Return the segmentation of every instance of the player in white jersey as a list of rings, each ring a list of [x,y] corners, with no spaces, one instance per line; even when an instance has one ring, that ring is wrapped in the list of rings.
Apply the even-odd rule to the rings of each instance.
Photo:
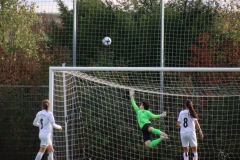
[[[203,134],[201,130],[200,124],[198,122],[198,116],[193,107],[193,104],[191,100],[186,100],[185,105],[185,110],[182,110],[179,114],[179,116],[177,122],[177,126],[180,127],[180,133],[183,150],[184,153],[183,154],[184,160],[189,160],[188,155],[189,147],[189,143],[193,153],[193,160],[197,160],[198,159],[197,148],[197,140],[196,136],[195,127],[196,126],[199,131],[200,135],[200,138],[203,139]]]
[[[48,101],[47,99],[42,102],[42,110],[37,113],[36,117],[33,122],[33,125],[39,127],[39,138],[41,142],[40,143],[40,149],[37,155],[36,156],[35,160],[41,160],[42,157],[46,149],[48,150],[49,156],[48,160],[53,160],[53,154],[54,150],[53,148],[51,139],[52,129],[53,128],[57,129],[61,131],[62,129],[63,128],[59,125],[55,124],[55,121],[52,112],[49,111],[50,105],[49,99]]]

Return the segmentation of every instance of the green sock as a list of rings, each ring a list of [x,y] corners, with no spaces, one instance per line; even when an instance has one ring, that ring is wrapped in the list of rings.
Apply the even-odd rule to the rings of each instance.
[[[163,140],[160,138],[157,139],[152,141],[151,140],[149,147],[151,148],[155,146]]]
[[[159,135],[163,134],[162,133],[160,130],[153,128],[152,131],[152,133]]]

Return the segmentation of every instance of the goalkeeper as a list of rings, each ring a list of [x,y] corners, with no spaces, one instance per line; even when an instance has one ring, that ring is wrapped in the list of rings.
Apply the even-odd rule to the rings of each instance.
[[[151,148],[155,146],[161,142],[163,140],[168,139],[168,135],[165,133],[157,129],[155,129],[149,120],[151,118],[158,118],[166,116],[166,112],[161,113],[163,114],[157,115],[156,115],[147,110],[149,109],[149,107],[148,103],[144,102],[141,103],[140,107],[137,106],[134,99],[134,92],[135,91],[131,90],[129,92],[131,100],[132,105],[137,115],[137,117],[138,123],[142,132],[145,145],[147,148]],[[161,137],[157,139],[152,141],[152,133],[160,136]]]

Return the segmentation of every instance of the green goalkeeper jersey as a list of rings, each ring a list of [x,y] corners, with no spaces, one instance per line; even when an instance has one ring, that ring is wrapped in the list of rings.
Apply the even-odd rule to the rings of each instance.
[[[139,109],[139,108],[136,104],[134,98],[131,98],[131,102],[134,109],[137,115],[138,125],[139,123],[140,128],[142,129],[143,126],[148,123],[151,123],[149,119],[152,118],[160,118],[160,115],[156,115],[147,110],[143,110]]]

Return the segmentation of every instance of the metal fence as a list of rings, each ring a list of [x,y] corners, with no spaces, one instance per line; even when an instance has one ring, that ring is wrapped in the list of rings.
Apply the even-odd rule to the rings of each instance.
[[[40,110],[40,106],[43,99],[48,98],[48,86],[2,86],[0,89],[0,129],[0,160],[30,160],[34,159],[39,149],[39,147],[38,128],[34,127],[32,124],[36,114]]]

